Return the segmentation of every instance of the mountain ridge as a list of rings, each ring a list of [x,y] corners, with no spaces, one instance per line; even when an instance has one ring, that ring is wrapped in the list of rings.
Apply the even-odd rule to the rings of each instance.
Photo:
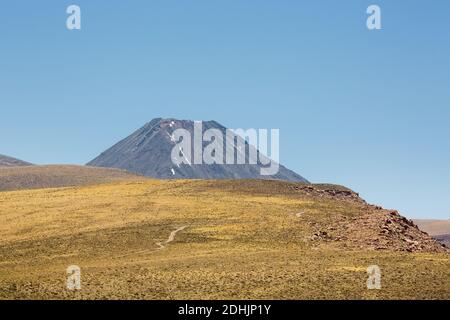
[[[37,189],[69,187],[100,184],[126,180],[131,181],[144,179],[146,178],[119,169],[111,168],[103,168],[74,165],[32,165],[34,166],[8,167],[0,168],[0,192]]]
[[[34,164],[15,158],[1,154],[0,155],[0,167],[5,167],[24,166],[30,166]]]

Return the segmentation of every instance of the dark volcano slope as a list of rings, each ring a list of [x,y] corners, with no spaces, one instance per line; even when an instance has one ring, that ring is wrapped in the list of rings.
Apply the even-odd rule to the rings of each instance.
[[[177,129],[186,129],[194,138],[194,122],[187,120],[165,119],[158,118],[151,121],[129,136],[113,146],[88,163],[89,166],[118,168],[151,177],[165,179],[242,179],[268,179],[301,182],[309,182],[298,174],[280,165],[278,173],[273,175],[262,175],[260,170],[263,166],[259,160],[257,164],[212,164],[183,164],[177,165],[172,162],[171,155],[172,150],[177,143],[173,137],[173,132]],[[222,140],[224,148],[224,158],[228,148],[233,148],[235,156],[240,152],[247,159],[250,152],[254,147],[239,138],[245,145],[245,150],[241,151],[235,145],[229,146]],[[225,136],[226,128],[215,121],[207,121],[202,123],[203,132],[209,129],[219,129]],[[203,147],[209,144],[204,142]]]

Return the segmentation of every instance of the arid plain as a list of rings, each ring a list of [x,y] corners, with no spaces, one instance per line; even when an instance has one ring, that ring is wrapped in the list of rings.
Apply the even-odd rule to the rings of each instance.
[[[218,181],[192,180],[158,180],[125,177],[111,182],[67,187],[0,192],[0,299],[450,299],[450,257],[449,252],[397,213],[367,204],[356,193],[339,186],[251,180]],[[67,268],[72,264],[81,268],[81,290],[70,291],[66,288]],[[367,290],[368,265],[378,265],[382,272],[382,290]]]

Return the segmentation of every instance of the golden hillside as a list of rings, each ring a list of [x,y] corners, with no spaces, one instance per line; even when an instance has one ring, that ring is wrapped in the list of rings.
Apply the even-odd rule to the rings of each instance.
[[[450,257],[447,251],[408,221],[395,212],[368,205],[353,192],[343,187],[267,181],[142,180],[117,182],[100,185],[53,189],[0,192],[0,298],[74,299],[323,299],[327,298],[386,299],[450,299]],[[74,292],[66,289],[66,269],[70,264],[81,267],[82,289]],[[367,267],[376,264],[382,269],[382,290],[366,289]]]
[[[29,189],[50,188],[74,186],[90,185],[124,180],[143,179],[143,177],[133,174],[123,170],[110,168],[103,168],[74,165],[42,165],[40,166],[4,167],[0,167],[0,191],[7,191]]]

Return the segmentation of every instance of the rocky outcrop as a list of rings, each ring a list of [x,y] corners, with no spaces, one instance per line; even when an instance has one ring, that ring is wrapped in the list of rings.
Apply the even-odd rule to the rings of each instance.
[[[302,185],[293,187],[298,190],[304,192],[311,197],[319,197],[338,200],[349,201],[357,210],[358,214],[351,216],[337,214],[333,214],[333,220],[325,223],[311,223],[312,233],[310,240],[317,243],[325,243],[331,245],[336,245],[355,249],[388,250],[410,252],[446,252],[448,248],[425,232],[421,231],[414,222],[404,217],[394,210],[387,210],[382,207],[368,204],[356,193],[348,189],[341,187],[331,187],[324,185]]]

